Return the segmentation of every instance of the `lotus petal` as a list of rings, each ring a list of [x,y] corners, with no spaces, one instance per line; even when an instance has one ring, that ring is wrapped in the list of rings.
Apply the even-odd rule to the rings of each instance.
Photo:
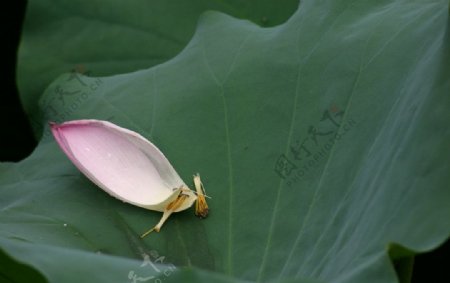
[[[50,123],[52,132],[60,147],[79,170],[94,183],[111,195],[125,202],[151,210],[165,212],[169,204],[175,201],[181,193],[187,196],[182,203],[173,208],[173,212],[184,210],[191,206],[197,197],[182,180],[162,152],[153,144],[137,133],[120,127],[107,121],[95,120],[75,120],[60,124]]]

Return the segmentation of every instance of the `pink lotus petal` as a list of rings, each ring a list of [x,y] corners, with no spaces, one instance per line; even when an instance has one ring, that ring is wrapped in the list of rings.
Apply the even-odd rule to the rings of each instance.
[[[181,188],[188,188],[159,149],[140,135],[132,131],[117,126],[107,121],[93,120],[77,120],[60,124],[50,123],[52,132],[59,145],[76,167],[92,181],[111,195],[123,201],[145,208],[163,212],[167,204],[177,198]],[[183,210],[191,206],[196,197],[192,192],[191,200],[181,207],[177,211]]]

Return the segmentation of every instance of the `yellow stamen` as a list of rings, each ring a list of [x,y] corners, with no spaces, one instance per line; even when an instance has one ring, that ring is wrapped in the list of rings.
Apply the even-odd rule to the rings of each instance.
[[[205,197],[205,190],[200,178],[200,175],[197,173],[194,177],[194,184],[196,189],[197,195],[197,199],[195,205],[195,215],[201,218],[205,218],[208,216],[209,210]]]
[[[181,191],[180,194],[175,200],[168,204],[166,208],[163,213],[163,215],[157,225],[156,225],[152,228],[146,232],[139,237],[143,238],[149,234],[154,231],[159,232],[162,226],[169,217],[176,209],[180,207],[189,196],[184,194]]]

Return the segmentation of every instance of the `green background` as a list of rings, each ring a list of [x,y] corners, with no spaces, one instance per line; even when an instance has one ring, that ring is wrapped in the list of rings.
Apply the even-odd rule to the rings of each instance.
[[[123,4],[109,1],[29,1],[20,49],[17,74],[21,100],[40,142],[32,154],[21,162],[0,164],[0,241],[3,279],[7,282],[23,282],[38,272],[42,282],[128,282],[131,270],[140,276],[156,276],[164,282],[349,282],[409,282],[413,254],[435,248],[448,238],[450,229],[450,207],[448,142],[449,134],[448,1],[303,1],[294,13],[296,3],[239,6],[239,2],[183,3],[179,1]],[[108,196],[83,177],[60,151],[48,132],[46,121],[61,121],[86,118],[108,120],[138,132],[156,144],[166,155],[188,185],[193,173],[200,172],[210,196],[211,217],[200,221],[189,211],[174,215],[160,232],[142,240],[137,236],[156,222],[161,215],[122,203]],[[143,253],[165,257],[158,270],[141,266]],[[169,272],[171,264],[177,266],[177,272]],[[207,9],[224,11],[200,13]],[[397,264],[397,274],[391,260]]]

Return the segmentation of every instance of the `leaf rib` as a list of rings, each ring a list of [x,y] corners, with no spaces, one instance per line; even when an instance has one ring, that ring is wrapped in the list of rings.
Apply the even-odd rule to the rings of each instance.
[[[324,179],[325,172],[327,172],[329,165],[333,155],[336,148],[336,143],[333,143],[324,168],[321,173],[318,184],[304,219],[300,228],[300,230],[297,236],[293,246],[290,250],[290,252],[282,269],[279,276],[281,278],[285,272],[287,267],[288,263],[292,257],[304,233],[305,227],[308,221],[312,211],[312,208],[315,206],[316,202],[320,197],[319,192],[321,191],[322,183]],[[355,93],[355,90],[358,84],[361,72],[361,67],[356,76],[355,80],[353,84],[351,93],[344,112],[343,122],[340,125],[337,131],[339,134],[348,114],[348,110],[350,106]]]
[[[338,20],[350,6],[354,4],[357,1],[353,1],[340,12],[332,22],[328,29],[322,35],[317,41],[314,46],[304,59],[299,61],[297,77],[294,97],[292,115],[289,132],[287,139],[287,143],[286,148],[284,153],[287,154],[291,143],[295,124],[294,123],[296,119],[296,112],[295,110],[297,106],[300,87],[300,75],[304,65],[314,53],[317,49],[320,43],[326,35],[330,32],[332,28]],[[270,224],[269,227],[269,233],[261,264],[257,278],[256,282],[261,282],[262,278],[264,274],[264,269],[267,263],[268,254],[271,243],[274,230],[275,220],[278,214],[277,208],[279,204],[281,196],[281,192],[283,189],[283,180],[281,179],[279,183],[278,189]],[[300,29],[299,27],[297,38],[297,46],[301,45],[300,44]],[[288,261],[287,259],[283,268],[283,270],[285,266]],[[306,216],[302,224],[303,225],[306,220]],[[300,58],[300,54],[298,54],[299,60]],[[300,19],[303,21],[304,17]],[[298,12],[301,11],[301,6],[300,9]],[[301,26],[301,23],[298,25]]]
[[[227,158],[228,168],[229,190],[229,214],[228,231],[227,270],[228,274],[231,275],[233,274],[232,257],[232,253],[233,247],[232,242],[233,220],[233,193],[234,189],[233,182],[233,174],[231,156],[231,149],[229,129],[228,116],[228,107],[226,102],[223,84],[219,80],[212,69],[207,58],[204,44],[201,44],[203,57],[205,64],[213,79],[216,84],[220,89],[219,94],[221,98],[224,110],[224,118],[225,138],[227,146]]]

